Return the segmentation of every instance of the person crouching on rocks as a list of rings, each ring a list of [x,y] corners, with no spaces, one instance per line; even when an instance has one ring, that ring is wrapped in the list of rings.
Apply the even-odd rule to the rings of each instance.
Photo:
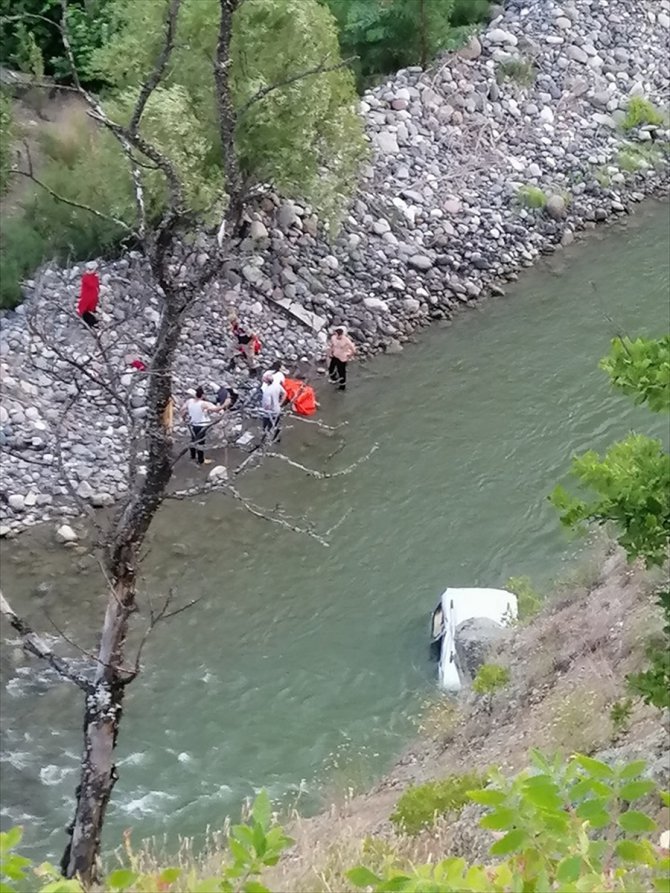
[[[242,326],[237,317],[233,317],[231,321],[231,326],[232,332],[237,344],[237,354],[233,356],[229,368],[231,372],[235,367],[237,357],[241,355],[244,359],[248,367],[250,376],[255,376],[257,373],[256,356],[260,351],[261,347],[260,341],[253,332],[247,332]]]
[[[195,395],[187,400],[182,409],[182,417],[187,421],[191,434],[191,442],[190,453],[191,459],[200,465],[211,464],[212,460],[204,458],[204,445],[206,433],[211,424],[208,414],[223,412],[226,407],[222,405],[218,406],[204,400],[204,389],[200,386],[195,390]]]
[[[239,394],[232,388],[226,385],[221,385],[217,391],[216,404],[225,410],[229,409],[233,409],[239,398]]]
[[[327,356],[330,360],[328,370],[330,381],[338,385],[338,390],[346,390],[347,370],[347,363],[355,356],[356,348],[352,340],[348,337],[345,326],[337,326],[332,335],[327,348]]]

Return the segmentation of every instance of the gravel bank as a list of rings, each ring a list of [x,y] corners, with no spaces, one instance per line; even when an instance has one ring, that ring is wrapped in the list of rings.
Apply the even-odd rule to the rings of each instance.
[[[670,75],[670,0],[572,0],[561,5],[538,0],[514,1],[459,53],[443,57],[431,70],[407,69],[364,95],[361,104],[372,154],[337,240],[328,242],[312,209],[268,194],[253,212],[241,264],[209,288],[186,322],[176,371],[177,397],[201,382],[211,386],[247,377],[226,371],[233,350],[226,321],[232,307],[263,341],[263,363],[281,355],[288,363],[318,364],[330,325],[345,321],[363,353],[398,352],[415,330],[492,294],[504,294],[504,285],[538,257],[570,243],[578,232],[626,214],[645,197],[667,192],[668,90]],[[130,431],[124,413],[102,388],[91,388],[74,364],[99,363],[91,337],[73,313],[84,265],[64,269],[49,266],[26,286],[26,302],[0,319],[2,484],[0,491],[0,535],[7,536],[41,521],[61,522],[80,513],[70,489],[96,508],[112,504],[125,495]],[[108,369],[117,376],[134,421],[144,417],[145,378],[129,364],[148,355],[159,318],[158,301],[140,257],[132,253],[117,261],[98,263],[102,285],[100,306]],[[200,262],[205,260],[208,239],[202,236]],[[235,440],[243,431],[239,425],[225,434]],[[633,110],[641,113],[637,125],[629,127]]]

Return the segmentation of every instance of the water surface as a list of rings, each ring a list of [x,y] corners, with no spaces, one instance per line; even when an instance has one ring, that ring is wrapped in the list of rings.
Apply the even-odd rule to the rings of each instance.
[[[172,588],[177,599],[201,598],[196,607],[156,631],[145,649],[145,672],[129,690],[119,748],[120,773],[106,830],[107,844],[116,845],[124,828],[135,827],[139,835],[201,832],[207,824],[216,825],[261,785],[278,798],[305,788],[302,803],[312,808],[335,751],[361,755],[366,768],[379,773],[408,741],[419,703],[434,684],[427,658],[427,616],[444,586],[501,586],[510,575],[529,575],[543,583],[556,575],[574,552],[546,498],[556,481],[565,480],[571,455],[587,448],[601,449],[633,428],[665,435],[662,421],[613,393],[596,364],[616,332],[659,334],[669,326],[670,243],[667,206],[655,205],[624,226],[601,231],[529,271],[508,294],[442,328],[434,328],[399,355],[354,368],[349,392],[323,396],[330,421],[348,421],[343,452],[326,461],[342,440],[305,427],[288,432],[283,445],[299,459],[317,467],[339,468],[379,443],[375,457],[349,476],[319,482],[284,466],[267,466],[242,480],[241,489],[261,504],[280,505],[323,531],[350,512],[330,538],[330,548],[254,518],[225,497],[166,506],[155,525],[145,566],[146,591],[155,598]],[[79,758],[81,706],[76,690],[36,678],[26,662],[5,644],[2,665],[2,825],[21,821],[39,853],[58,854],[71,810]],[[50,546],[50,530],[1,544],[4,590],[42,628],[50,628],[45,613],[83,647],[93,647],[103,610],[104,586],[93,562]]]

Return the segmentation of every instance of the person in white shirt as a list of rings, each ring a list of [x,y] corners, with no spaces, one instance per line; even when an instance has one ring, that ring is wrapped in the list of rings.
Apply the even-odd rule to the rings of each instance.
[[[267,372],[272,375],[273,381],[283,386],[284,381],[286,377],[285,373],[282,370],[282,363],[281,359],[279,359],[274,361],[270,367]]]
[[[222,412],[226,407],[222,405],[218,406],[204,400],[204,392],[202,387],[198,387],[195,392],[195,396],[188,399],[182,409],[182,416],[188,423],[191,434],[191,440],[190,455],[192,460],[197,461],[198,465],[211,464],[212,460],[204,458],[204,443],[207,430],[210,425],[209,414]]]
[[[274,372],[268,371],[263,374],[261,393],[261,404],[263,439],[264,441],[270,431],[272,435],[271,438],[272,442],[278,441],[280,433],[280,421],[282,405],[286,398],[286,393],[281,383],[274,379]]]

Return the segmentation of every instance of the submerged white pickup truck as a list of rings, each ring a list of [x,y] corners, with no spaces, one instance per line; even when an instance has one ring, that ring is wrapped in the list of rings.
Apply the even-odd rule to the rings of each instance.
[[[438,661],[438,677],[440,686],[449,691],[459,691],[463,684],[456,660],[455,643],[456,628],[464,621],[474,618],[486,618],[503,625],[516,619],[518,611],[516,595],[504,590],[479,588],[446,588],[431,616],[430,633],[430,644],[431,656]]]

